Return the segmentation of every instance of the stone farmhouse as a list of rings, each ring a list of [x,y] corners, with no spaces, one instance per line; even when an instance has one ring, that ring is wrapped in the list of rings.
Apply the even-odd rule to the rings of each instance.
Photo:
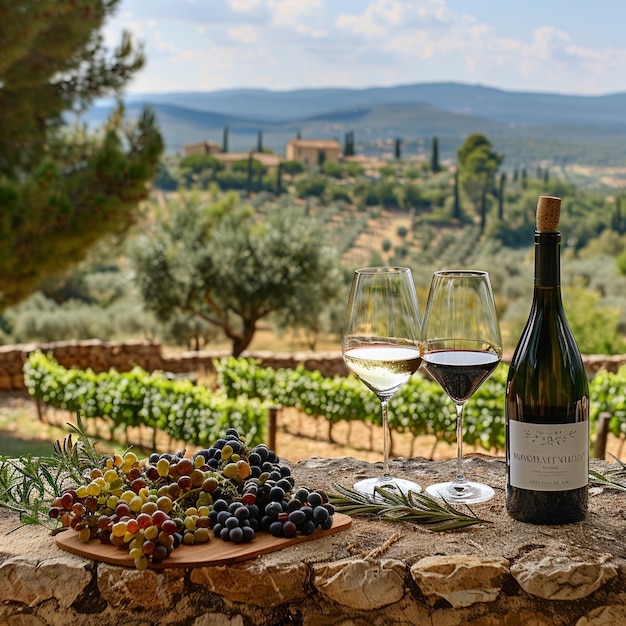
[[[199,154],[203,154],[216,155],[221,153],[221,146],[218,144],[205,141],[196,143],[184,145],[184,156],[189,156]]]
[[[339,143],[336,139],[292,139],[287,142],[285,154],[287,160],[299,161],[308,166],[314,166],[326,161],[338,162],[342,155],[341,147]]]
[[[342,151],[339,141],[335,139],[294,139],[288,141],[286,145],[285,158],[275,154],[254,152],[252,154],[253,158],[259,161],[270,171],[276,170],[280,162],[287,160],[299,161],[306,166],[315,166],[325,161],[338,162],[342,159]],[[205,141],[184,145],[184,157],[196,154],[208,154],[225,164],[227,169],[231,168],[233,163],[249,158],[250,153],[221,152],[221,145]]]

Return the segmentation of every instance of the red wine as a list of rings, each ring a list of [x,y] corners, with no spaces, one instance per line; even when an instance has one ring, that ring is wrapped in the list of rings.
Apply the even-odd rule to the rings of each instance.
[[[449,396],[456,402],[465,402],[491,373],[499,363],[499,356],[493,352],[487,351],[443,349],[426,352],[423,356],[423,363],[426,370],[442,387]]]
[[[539,201],[535,237],[535,280],[530,314],[512,359],[508,375],[505,406],[507,471],[506,502],[509,515],[520,521],[541,524],[559,524],[580,521],[585,517],[588,497],[589,403],[588,381],[581,356],[563,310],[560,289],[560,233],[556,230],[560,202],[558,198],[541,197]]]

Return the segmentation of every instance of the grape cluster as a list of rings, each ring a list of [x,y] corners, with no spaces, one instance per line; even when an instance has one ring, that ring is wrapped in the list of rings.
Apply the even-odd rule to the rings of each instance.
[[[332,527],[334,510],[325,493],[296,486],[289,467],[281,464],[277,455],[264,444],[249,448],[235,429],[231,428],[209,448],[201,450],[190,458],[181,453],[151,454],[148,460],[140,461],[131,450],[125,454],[103,457],[102,467],[92,469],[85,478],[86,483],[66,491],[51,503],[49,514],[63,526],[75,529],[83,543],[95,538],[104,543],[126,548],[138,569],[145,569],[150,562],[160,562],[179,546],[207,543],[211,536],[235,543],[245,543],[253,540],[257,531],[266,531],[277,537],[292,537],[312,534],[317,528],[328,529]]]

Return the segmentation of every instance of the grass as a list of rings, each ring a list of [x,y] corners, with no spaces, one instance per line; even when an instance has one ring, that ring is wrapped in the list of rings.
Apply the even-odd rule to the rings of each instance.
[[[54,441],[62,440],[70,433],[65,423],[70,421],[70,415],[65,412],[60,420],[57,416],[52,420],[43,421],[39,419],[35,402],[26,394],[0,394],[0,456],[15,458],[28,455],[39,456],[48,456],[52,454]],[[98,439],[93,439],[102,451],[123,451],[124,447],[118,444]]]

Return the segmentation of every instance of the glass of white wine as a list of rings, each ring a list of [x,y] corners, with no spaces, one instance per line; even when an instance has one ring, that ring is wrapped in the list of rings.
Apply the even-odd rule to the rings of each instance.
[[[436,271],[432,279],[423,323],[423,367],[441,386],[454,403],[456,413],[457,469],[455,478],[451,481],[428,486],[426,490],[430,495],[441,497],[451,503],[471,503],[484,501],[493,497],[494,491],[490,486],[467,480],[463,470],[463,413],[466,402],[497,366],[502,356],[502,342],[493,294],[488,274],[482,271],[462,270]]]
[[[359,480],[353,487],[362,493],[373,494],[376,487],[399,489],[404,493],[422,490],[416,482],[390,476],[389,465],[390,434],[388,420],[388,401],[408,380],[419,367],[422,359],[420,342],[421,326],[421,315],[410,268],[381,266],[357,269],[354,275],[344,320],[342,351],[345,362],[350,369],[380,400],[382,411],[383,445],[383,471],[381,476]]]

